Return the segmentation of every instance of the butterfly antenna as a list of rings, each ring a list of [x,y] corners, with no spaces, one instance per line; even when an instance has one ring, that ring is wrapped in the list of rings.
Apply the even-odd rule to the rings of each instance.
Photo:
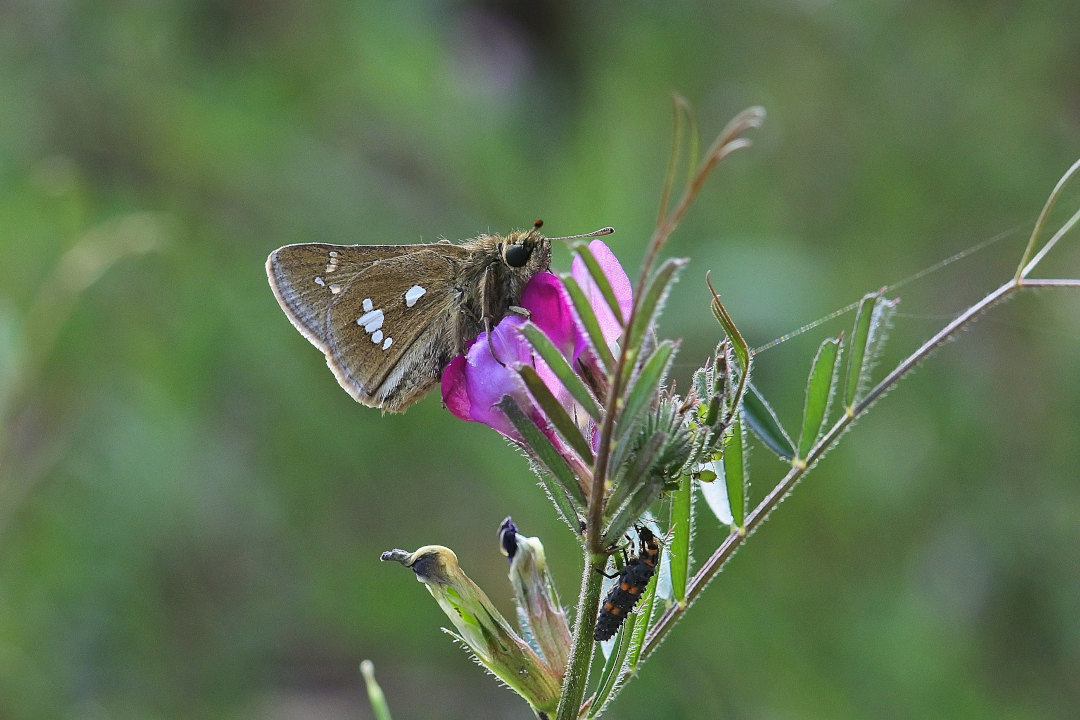
[[[552,241],[560,241],[596,237],[608,235],[614,233],[614,227],[608,226],[603,228],[587,233],[568,236],[548,238]],[[539,228],[540,224],[534,226]]]

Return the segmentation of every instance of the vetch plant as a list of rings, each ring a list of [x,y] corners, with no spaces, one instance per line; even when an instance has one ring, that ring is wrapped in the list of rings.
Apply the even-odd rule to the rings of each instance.
[[[715,166],[731,152],[749,145],[743,134],[762,123],[765,113],[756,107],[737,115],[696,164],[690,113],[677,99],[675,140],[659,217],[635,285],[602,241],[578,244],[571,273],[557,275],[542,271],[530,279],[521,297],[523,312],[507,315],[448,365],[440,380],[445,405],[457,417],[491,426],[524,450],[558,512],[581,544],[581,582],[571,627],[560,605],[540,540],[521,536],[509,517],[500,529],[500,545],[511,560],[510,577],[518,607],[518,631],[497,612],[481,589],[465,576],[450,549],[430,545],[415,551],[391,550],[381,556],[412,568],[446,612],[458,636],[484,666],[525,699],[538,717],[565,720],[599,717],[725,563],[857,419],[923,359],[985,311],[1023,288],[1080,287],[1080,279],[1032,279],[1041,260],[1080,219],[1078,211],[1043,246],[1038,245],[1049,211],[1080,163],[1072,166],[1051,193],[1013,277],[955,318],[876,383],[871,376],[898,301],[879,292],[867,294],[857,305],[851,331],[822,342],[810,366],[801,427],[789,433],[751,382],[754,356],[714,290],[710,306],[724,336],[683,394],[677,394],[665,382],[679,343],[656,337],[655,322],[685,261],[661,258],[661,251]],[[790,466],[787,472],[751,510],[745,453],[751,434]],[[690,543],[703,505],[732,530],[698,567],[690,567]],[[687,180],[678,203],[669,203],[683,145],[688,145]],[[695,491],[704,495],[705,505],[692,502]],[[607,576],[616,581],[603,596]]]

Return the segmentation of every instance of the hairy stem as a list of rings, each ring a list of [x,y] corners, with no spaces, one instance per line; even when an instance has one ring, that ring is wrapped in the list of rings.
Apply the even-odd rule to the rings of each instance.
[[[752,107],[734,117],[716,139],[705,155],[701,166],[689,181],[677,206],[659,222],[651,237],[641,269],[629,316],[626,320],[625,327],[631,327],[640,311],[642,299],[640,291],[646,286],[657,256],[693,202],[710,173],[718,163],[733,152],[749,145],[750,141],[741,137],[743,133],[760,126],[764,119],[764,108]],[[603,507],[603,497],[609,469],[608,464],[614,427],[621,409],[619,406],[626,383],[638,354],[637,349],[623,346],[612,372],[610,387],[605,405],[606,411],[600,430],[593,476],[592,490],[590,494],[586,532],[586,545],[589,551],[595,554],[603,553],[606,548],[601,547]],[[666,208],[666,196],[661,203]]]
[[[603,576],[593,568],[602,567],[606,560],[606,555],[585,552],[583,574],[570,653],[557,712],[556,720],[576,720],[579,716],[581,704],[586,690],[594,645],[593,632],[596,621],[602,586]]]

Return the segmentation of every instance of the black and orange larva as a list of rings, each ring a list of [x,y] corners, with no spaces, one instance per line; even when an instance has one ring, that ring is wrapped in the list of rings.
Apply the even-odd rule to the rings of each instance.
[[[622,570],[615,585],[610,590],[604,600],[595,626],[594,640],[601,641],[611,638],[621,626],[627,615],[640,598],[656,570],[659,553],[659,543],[654,534],[646,527],[640,527],[638,531],[639,551],[637,556],[629,560]]]

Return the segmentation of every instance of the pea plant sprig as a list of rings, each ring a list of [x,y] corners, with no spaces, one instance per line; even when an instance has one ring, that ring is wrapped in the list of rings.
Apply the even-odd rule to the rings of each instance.
[[[518,629],[501,615],[484,592],[464,574],[450,549],[433,544],[414,551],[390,550],[381,557],[410,567],[448,615],[456,636],[488,670],[521,696],[540,719],[573,720],[599,717],[725,564],[855,421],[922,361],[979,316],[1026,288],[1080,288],[1080,278],[1033,278],[1037,266],[1080,219],[1079,210],[1040,245],[1051,209],[1080,167],[1076,161],[1052,190],[1012,277],[953,319],[875,383],[873,374],[899,301],[879,290],[862,297],[849,332],[822,341],[809,369],[801,425],[790,434],[751,381],[754,354],[710,283],[711,307],[722,337],[683,395],[666,383],[679,342],[656,337],[655,324],[686,260],[662,257],[662,250],[719,162],[750,143],[745,135],[764,121],[764,111],[754,107],[737,115],[697,161],[697,133],[687,104],[675,98],[675,137],[656,224],[635,285],[602,240],[578,244],[570,273],[536,275],[526,287],[520,303],[526,312],[506,317],[448,366],[442,377],[443,400],[454,416],[490,425],[522,450],[558,513],[580,542],[581,580],[571,626],[559,601],[540,540],[523,535],[509,517],[499,529],[500,547],[510,560],[510,578],[518,608]],[[790,466],[751,509],[746,457],[751,436]],[[695,493],[730,532],[698,567],[690,567],[691,543],[702,504],[694,501]],[[686,174],[678,200],[671,202],[680,170]],[[376,712],[390,715],[376,689]],[[364,677],[377,689],[369,666]]]

